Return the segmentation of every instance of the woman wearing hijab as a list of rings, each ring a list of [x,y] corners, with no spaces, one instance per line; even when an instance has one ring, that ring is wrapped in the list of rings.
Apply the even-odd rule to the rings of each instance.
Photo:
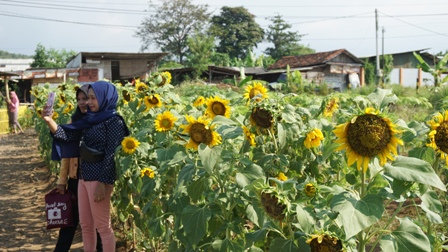
[[[58,125],[53,121],[49,112],[44,109],[42,116],[53,134],[53,141],[52,156],[53,160],[59,160],[66,157],[73,157],[79,153],[81,157],[78,190],[78,201],[80,221],[85,252],[95,252],[96,238],[95,228],[100,234],[104,251],[111,252],[115,251],[115,238],[112,227],[110,213],[111,208],[110,201],[114,183],[116,178],[114,157],[115,149],[120,145],[123,138],[130,133],[122,117],[116,113],[116,108],[118,96],[115,86],[107,81],[98,81],[88,86],[88,110],[86,116],[80,120],[71,124]]]
[[[60,175],[57,183],[56,190],[61,194],[65,194],[66,189],[77,196],[78,184],[78,167],[79,161],[77,157],[72,158],[64,158],[61,160]],[[78,205],[74,203],[72,213],[73,215],[74,227],[66,227],[60,228],[58,238],[54,252],[67,252],[69,251],[75,235],[79,221],[79,216]],[[74,113],[71,117],[71,122],[75,122],[83,118],[86,114],[88,105],[87,106],[88,99],[87,95],[88,89],[88,85],[81,86],[76,92],[77,107]],[[96,245],[97,252],[103,252],[102,247],[101,238],[97,232],[97,247]]]
[[[14,129],[14,133],[17,134],[17,127],[20,129],[21,133],[25,133],[24,132],[18,121],[18,115],[20,103],[16,93],[13,91],[11,91],[10,94],[10,100],[7,100],[8,104],[8,108],[9,108],[8,112],[9,120],[10,127]]]

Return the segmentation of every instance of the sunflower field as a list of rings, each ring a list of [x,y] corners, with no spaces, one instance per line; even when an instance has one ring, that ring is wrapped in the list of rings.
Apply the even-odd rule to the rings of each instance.
[[[251,80],[240,90],[194,85],[183,88],[169,84],[172,76],[167,72],[155,73],[147,79],[117,86],[120,98],[117,112],[125,118],[131,133],[116,150],[117,178],[113,198],[114,209],[121,228],[118,232],[128,240],[136,251],[330,251],[389,251],[427,252],[447,250],[446,177],[448,157],[448,111],[434,109],[428,101],[396,96],[391,89],[376,88],[370,94],[335,93],[325,96],[305,94],[285,94],[267,91],[263,82]],[[56,91],[60,97],[53,114],[58,123],[66,123],[76,105],[75,98],[76,83],[66,83],[51,91],[47,86],[32,88],[36,109],[35,126],[40,136],[40,151],[56,174],[59,163],[50,161],[51,139],[45,124],[39,117],[39,111],[44,105],[48,92]],[[404,120],[392,112],[399,106],[426,107],[429,112],[422,120]]]

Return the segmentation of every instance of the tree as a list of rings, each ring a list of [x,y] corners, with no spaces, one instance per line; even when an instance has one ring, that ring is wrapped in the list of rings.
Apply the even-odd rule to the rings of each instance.
[[[169,52],[177,57],[180,64],[183,64],[183,59],[187,50],[187,40],[191,33],[196,30],[203,30],[209,20],[210,14],[207,13],[207,5],[193,5],[191,0],[161,0],[161,5],[156,6],[152,4],[149,6],[156,8],[152,12],[151,16],[144,19],[135,35],[135,36],[140,38],[142,44],[141,49],[142,51],[149,48],[150,44],[154,44],[160,48],[163,52]]]
[[[272,56],[275,59],[279,59],[284,56],[297,55],[305,54],[314,53],[314,50],[300,45],[298,43],[304,35],[299,34],[298,32],[288,31],[292,26],[287,23],[283,19],[281,15],[277,15],[269,19],[273,23],[268,26],[266,33],[266,40],[274,45],[273,47],[269,47],[265,50],[265,54]]]
[[[419,62],[419,63],[418,67],[422,69],[422,71],[429,73],[434,77],[434,86],[437,87],[442,86],[440,85],[448,81],[448,76],[442,79],[442,73],[447,72],[448,70],[447,64],[448,60],[448,53],[443,56],[435,65],[433,69],[428,63],[427,64],[424,60],[418,53],[414,52],[413,53],[415,57]]]
[[[254,15],[248,12],[248,10],[243,7],[232,7],[222,6],[220,15],[213,16],[211,22],[210,32],[218,41],[218,45],[216,51],[220,53],[228,54],[230,58],[238,58],[242,59],[246,57],[247,50],[252,50],[258,43],[262,42],[264,34],[263,29],[254,21]]]
[[[6,51],[0,50],[0,59],[27,59],[32,58],[32,57],[28,55],[20,54],[10,53]]]
[[[194,68],[193,75],[194,78],[198,78],[201,76],[202,72],[208,69],[208,65],[211,61],[213,54],[214,42],[214,38],[205,34],[198,33],[193,36],[189,37],[187,42],[190,54],[187,55],[187,65]]]
[[[34,61],[30,65],[31,67],[52,68],[61,68],[65,67],[69,59],[76,55],[76,52],[72,50],[68,51],[64,49],[58,50],[51,48],[47,50],[43,45],[39,43],[36,48],[33,57]]]
[[[393,56],[391,55],[381,55],[380,58],[381,63],[382,67],[383,83],[390,83],[390,75],[393,69]]]

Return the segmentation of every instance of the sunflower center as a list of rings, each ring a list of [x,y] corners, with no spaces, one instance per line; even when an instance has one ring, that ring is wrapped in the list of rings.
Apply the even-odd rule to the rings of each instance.
[[[446,153],[448,153],[448,121],[445,121],[441,123],[439,127],[437,127],[437,131],[434,137],[435,142],[438,148],[442,151]]]
[[[134,149],[135,147],[135,145],[134,141],[127,141],[125,145],[126,145],[126,148],[130,149]]]
[[[215,115],[224,115],[226,110],[225,105],[220,102],[214,102],[211,107],[212,110]]]
[[[169,119],[166,118],[161,121],[161,125],[165,128],[171,128],[172,126],[172,121]]]
[[[348,125],[347,133],[347,137],[348,143],[353,150],[358,154],[362,156],[368,157],[372,157],[377,155],[385,149],[386,149],[392,138],[392,134],[390,129],[387,123],[380,117],[376,115],[366,114],[357,117],[356,121]]]
[[[130,93],[128,91],[124,90],[122,91],[123,99],[129,102],[131,99]]]
[[[284,213],[283,213],[286,208],[286,206],[279,202],[277,197],[271,193],[266,193],[262,192],[261,197],[262,204],[266,212],[270,216],[275,219],[280,221],[284,219],[285,217]]]
[[[252,112],[251,116],[257,126],[264,128],[268,128],[271,127],[272,123],[273,116],[272,115],[269,111],[261,108],[257,108]]]
[[[148,102],[151,104],[158,104],[159,101],[157,97],[153,96],[147,100],[149,101]]]
[[[207,145],[209,145],[213,139],[212,133],[211,130],[207,129],[203,124],[199,123],[196,123],[191,126],[190,135],[191,139],[196,143],[198,144],[203,143]]]
[[[260,94],[261,94],[260,90],[254,88],[252,89],[251,90],[249,94],[250,99],[251,99],[256,96]]]

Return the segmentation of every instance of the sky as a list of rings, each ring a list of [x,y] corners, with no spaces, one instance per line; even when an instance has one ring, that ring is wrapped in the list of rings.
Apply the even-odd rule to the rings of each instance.
[[[304,35],[299,43],[307,46],[318,52],[346,49],[357,57],[372,56],[378,54],[388,54],[426,49],[430,53],[447,52],[448,45],[448,1],[444,0],[327,0],[316,0],[312,1],[292,0],[191,0],[192,4],[201,5],[207,4],[212,15],[219,15],[223,6],[238,7],[242,6],[255,16],[255,20],[263,29],[267,29],[270,23],[269,18],[279,14],[288,23],[292,25],[291,31]],[[18,54],[33,55],[38,43],[42,44],[46,49],[73,50],[77,52],[140,52],[140,39],[134,36],[145,17],[151,16],[149,1],[143,0],[0,0],[0,50]],[[263,41],[254,51],[258,57],[270,44]],[[159,52],[159,48],[151,47],[146,52]],[[153,4],[161,4],[157,0]]]

